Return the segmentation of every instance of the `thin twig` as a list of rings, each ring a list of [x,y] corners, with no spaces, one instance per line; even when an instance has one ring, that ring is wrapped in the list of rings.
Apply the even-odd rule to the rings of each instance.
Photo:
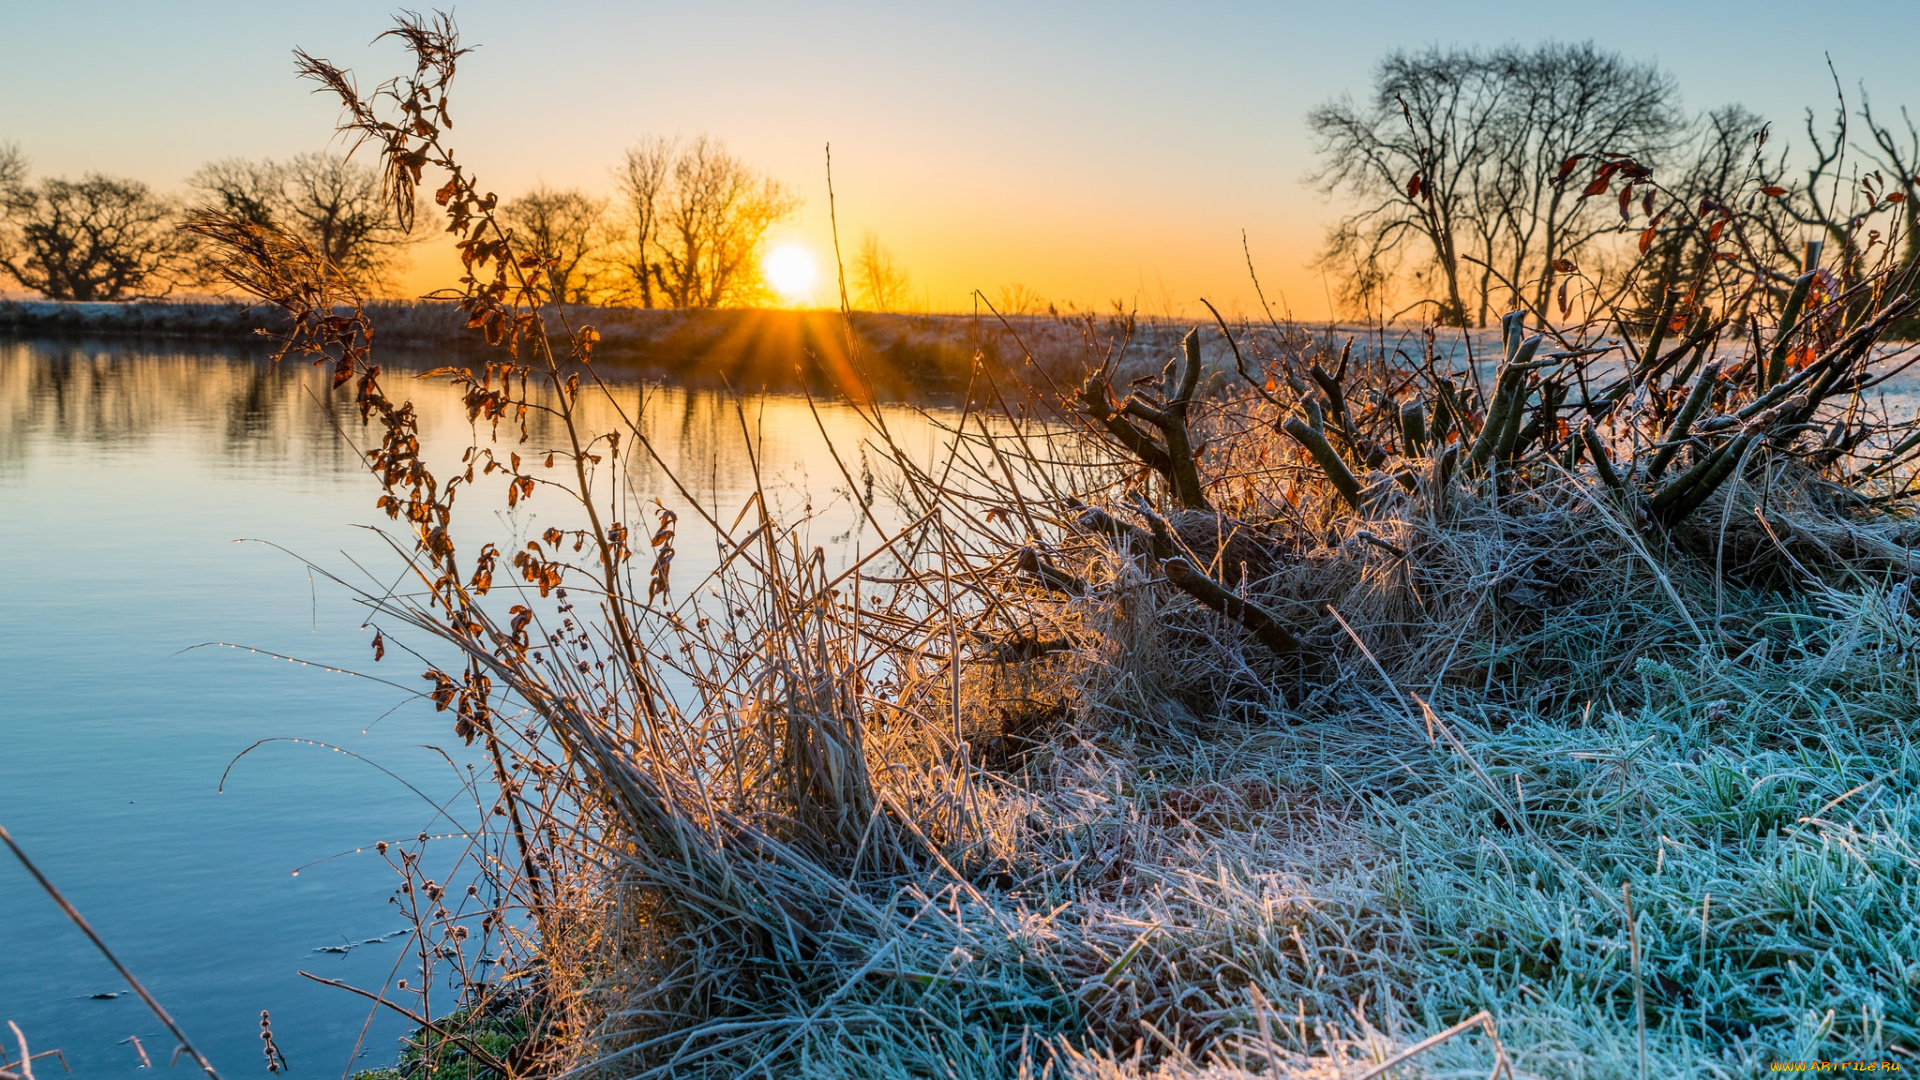
[[[477,1061],[486,1067],[497,1071],[503,1076],[511,1076],[512,1072],[505,1063],[467,1036],[449,1031],[433,1021],[379,995],[344,982],[326,978],[301,970],[296,973],[305,978],[370,999],[405,1017],[410,1021],[460,1046]]]
[[[219,1074],[191,1042],[167,1012],[139,981],[121,962],[77,910],[28,857],[4,827],[0,825],[0,841],[4,841],[22,865],[76,926],[86,935],[176,1039],[213,1080],[219,1080]]]

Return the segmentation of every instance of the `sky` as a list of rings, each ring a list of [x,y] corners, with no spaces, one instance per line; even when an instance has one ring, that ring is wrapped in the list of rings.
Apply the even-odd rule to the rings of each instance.
[[[1204,296],[1228,311],[1255,311],[1242,233],[1270,300],[1303,319],[1327,316],[1330,291],[1312,256],[1341,207],[1307,183],[1317,164],[1304,116],[1317,102],[1364,93],[1377,58],[1395,48],[1585,40],[1669,67],[1693,110],[1739,101],[1776,121],[1776,141],[1800,135],[1804,108],[1832,109],[1828,53],[1850,95],[1862,79],[1883,108],[1920,100],[1910,67],[1917,43],[1910,0],[1860,0],[1824,21],[1805,3],[1618,0],[1605,4],[1353,2],[1025,3],[625,3],[469,1],[452,8],[472,53],[455,83],[453,145],[485,186],[507,197],[540,183],[612,193],[611,168],[640,136],[710,133],[802,194],[804,210],[775,242],[807,249],[828,269],[814,302],[827,303],[832,255],[823,149],[831,142],[840,239],[848,250],[869,230],[902,261],[919,302],[938,310],[966,310],[975,288],[991,299],[1015,283],[1063,304],[1188,317]],[[176,191],[202,162],[227,156],[280,157],[328,146],[336,110],[291,75],[295,45],[354,69],[365,87],[403,69],[397,45],[369,41],[390,23],[391,4],[350,0],[322,4],[0,0],[0,141],[18,141],[39,176],[110,172]],[[419,248],[403,284],[415,292],[451,282],[456,264],[444,242]]]

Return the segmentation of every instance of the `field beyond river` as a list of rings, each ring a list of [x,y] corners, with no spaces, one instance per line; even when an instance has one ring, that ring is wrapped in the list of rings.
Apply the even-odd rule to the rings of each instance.
[[[1073,317],[936,314],[853,313],[847,320],[837,311],[765,309],[682,310],[572,306],[562,309],[571,327],[592,326],[600,333],[595,358],[625,376],[665,376],[703,386],[731,385],[738,388],[817,386],[829,389],[834,376],[846,373],[849,349],[874,360],[861,372],[881,395],[907,400],[966,391],[977,357],[991,370],[1008,371],[1028,354],[1075,362],[1085,346],[1080,321]],[[279,311],[257,304],[213,300],[82,303],[0,299],[0,335],[242,343],[261,341],[258,331],[283,332],[287,321]],[[448,363],[481,354],[486,345],[457,303],[430,301],[374,301],[366,306],[380,346],[448,354]],[[1129,354],[1171,356],[1188,324],[1162,320],[1138,320]]]

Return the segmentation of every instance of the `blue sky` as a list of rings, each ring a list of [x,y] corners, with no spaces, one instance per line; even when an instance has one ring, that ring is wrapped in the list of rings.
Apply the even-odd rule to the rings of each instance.
[[[1776,138],[1797,136],[1804,107],[1831,108],[1828,51],[1850,94],[1862,78],[1882,106],[1920,102],[1912,2],[1851,3],[1824,20],[1804,3],[1521,3],[871,4],[513,4],[480,0],[453,9],[474,52],[463,69],[455,102],[457,146],[490,186],[507,195],[540,181],[608,190],[607,170],[640,134],[710,132],[795,186],[808,200],[792,239],[828,251],[821,146],[833,142],[843,241],[870,229],[899,254],[934,305],[961,306],[968,290],[1023,282],[1045,295],[1088,305],[1122,297],[1152,310],[1190,311],[1197,296],[1250,305],[1239,238],[1247,230],[1266,281],[1304,315],[1324,314],[1323,283],[1305,265],[1334,208],[1301,182],[1316,164],[1302,118],[1314,103],[1342,93],[1364,93],[1373,62],[1390,48],[1584,39],[1672,69],[1691,108],[1740,101],[1777,121]],[[110,171],[171,188],[212,157],[285,155],[326,145],[335,112],[290,76],[293,45],[357,68],[366,82],[399,70],[395,49],[367,43],[389,21],[390,5],[347,0],[327,4],[66,2],[7,3],[0,6],[0,138],[19,142],[41,175]],[[451,264],[441,251],[422,251],[414,277],[422,288]]]

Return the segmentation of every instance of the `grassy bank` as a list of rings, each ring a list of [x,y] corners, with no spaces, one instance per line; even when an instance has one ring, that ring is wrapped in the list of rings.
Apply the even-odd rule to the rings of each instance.
[[[1906,570],[1915,529],[1891,501],[1907,482],[1873,465],[1908,441],[1906,427],[1879,426],[1859,453],[1830,454],[1827,428],[1744,465],[1682,517],[1658,518],[1657,442],[1630,432],[1677,419],[1625,408],[1584,462],[1564,435],[1473,460],[1499,397],[1438,431],[1444,374],[1421,396],[1429,442],[1413,441],[1410,412],[1358,404],[1412,376],[1389,358],[1318,350],[1307,337],[1238,329],[1236,342],[1276,374],[1272,386],[1191,387],[1189,440],[1208,446],[1197,500],[1094,415],[1100,379],[1041,428],[954,429],[947,460],[892,453],[894,545],[852,577],[830,578],[789,542],[804,521],[713,522],[741,563],[711,594],[639,616],[637,660],[623,663],[611,607],[591,640],[565,628],[611,594],[592,561],[560,570],[573,596],[520,594],[530,625],[495,624],[479,597],[459,600],[458,618],[376,597],[387,617],[465,645],[477,668],[444,684],[465,724],[486,701],[538,719],[530,738],[495,726],[513,768],[553,786],[521,805],[566,826],[532,845],[549,878],[510,872],[497,884],[535,917],[521,972],[544,988],[545,1067],[627,1075],[1009,1076],[1358,1076],[1399,1050],[1487,1011],[1515,1068],[1537,1076],[1637,1076],[1672,1075],[1749,1075],[1773,1060],[1904,1059],[1920,1040],[1920,969],[1912,965],[1920,876],[1913,722],[1920,716],[1920,631]],[[1476,1028],[1410,1065],[1431,1075],[1493,1066],[1495,1044]],[[1314,417],[1358,495],[1282,420]],[[1674,456],[1668,483],[1715,459],[1705,441]],[[1702,426],[1764,398],[1735,384]],[[1165,414],[1188,380],[1176,362],[1162,400],[1139,411]],[[1369,446],[1409,440],[1368,470]],[[474,697],[479,674],[506,693]]]
[[[709,595],[644,614],[637,663],[622,663],[610,607],[590,640],[562,629],[608,594],[591,562],[562,571],[572,590],[551,610],[526,589],[534,634],[492,621],[478,597],[457,610],[481,626],[457,633],[443,614],[379,597],[387,617],[460,643],[504,692],[486,700],[538,720],[533,738],[494,726],[517,770],[553,786],[521,805],[566,827],[533,844],[549,882],[510,872],[498,884],[536,919],[520,971],[543,988],[544,1068],[633,1076],[1214,1076],[1353,1076],[1485,1010],[1521,1075],[1751,1075],[1775,1060],[1905,1060],[1919,1044],[1920,760],[1920,628],[1907,570],[1916,527],[1872,500],[1904,489],[1860,474],[1908,437],[1893,427],[1853,460],[1811,451],[1749,466],[1678,520],[1652,519],[1657,490],[1615,488],[1594,459],[1564,464],[1565,438],[1472,467],[1473,427],[1365,470],[1363,448],[1408,427],[1399,410],[1330,407],[1339,354],[1241,329],[1238,342],[1279,373],[1272,395],[1228,385],[1189,400],[1204,506],[1183,506],[1178,484],[1066,401],[1050,429],[953,430],[949,460],[892,456],[898,546],[851,577],[830,578],[789,543],[804,521],[714,522],[742,564]],[[1477,1028],[1419,1057],[1407,1070],[1434,1076],[1493,1067],[1495,1044]],[[1362,488],[1357,507],[1304,441],[1276,424],[1314,414]],[[1354,353],[1337,388],[1348,402],[1405,381],[1406,370]],[[1601,449],[1628,485],[1652,472],[1624,417]],[[1214,610],[1195,574],[1230,594]]]

